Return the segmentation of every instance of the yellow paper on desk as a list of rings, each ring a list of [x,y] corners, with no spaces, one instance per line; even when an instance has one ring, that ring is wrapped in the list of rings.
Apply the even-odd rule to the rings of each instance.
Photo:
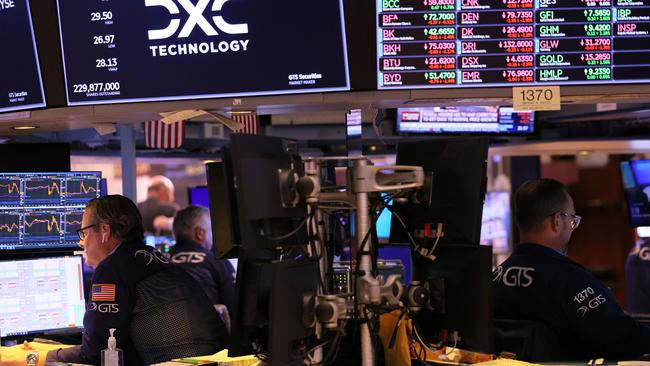
[[[29,342],[30,349],[25,349],[23,344],[9,347],[1,347],[0,352],[1,354],[2,366],[24,366],[26,363],[26,357],[32,352],[38,352],[38,366],[44,366],[46,358],[47,352],[61,348],[67,348],[73,346],[60,344],[51,344],[36,342]]]
[[[217,362],[221,366],[253,366],[259,364],[259,361],[256,357],[252,355],[236,357],[228,357],[228,349],[223,350],[213,355],[205,356],[192,357],[181,359],[184,360],[193,360],[202,361]]]
[[[410,321],[405,315],[399,328],[396,332],[396,339],[393,348],[389,347],[391,338],[401,314],[401,310],[396,310],[380,316],[380,323],[379,336],[384,347],[385,361],[387,366],[411,366],[411,361],[409,347],[409,342],[406,329]]]
[[[502,358],[504,359],[497,359],[490,361],[478,363],[477,363],[472,366],[532,366],[537,365],[539,364],[535,364],[517,360]]]

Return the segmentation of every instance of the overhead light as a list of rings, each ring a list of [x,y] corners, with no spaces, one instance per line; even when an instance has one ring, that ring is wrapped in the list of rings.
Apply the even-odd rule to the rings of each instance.
[[[578,155],[581,156],[587,156],[591,153],[590,152],[586,150],[583,150],[579,152]]]
[[[256,112],[252,110],[238,110],[236,111],[230,111],[231,115],[248,114],[255,114]]]
[[[27,125],[23,126],[12,126],[11,129],[16,130],[29,130],[38,128],[38,126],[30,126]]]

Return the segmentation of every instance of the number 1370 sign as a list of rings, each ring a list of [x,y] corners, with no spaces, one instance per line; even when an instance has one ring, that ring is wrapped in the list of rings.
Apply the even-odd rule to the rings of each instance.
[[[545,86],[543,87],[513,87],[513,107],[515,111],[538,110],[561,110],[561,105],[560,86]]]

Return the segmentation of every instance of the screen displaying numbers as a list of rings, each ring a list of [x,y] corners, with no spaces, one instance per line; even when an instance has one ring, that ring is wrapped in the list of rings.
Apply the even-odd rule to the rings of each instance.
[[[45,102],[40,69],[34,36],[28,0],[0,0],[0,44],[6,53],[0,58],[0,113],[24,109],[36,108],[45,106]]]
[[[259,0],[140,0],[127,1],[106,0],[57,0],[68,100],[69,105],[168,100],[349,90],[349,81],[342,0],[311,1],[289,0],[280,2]]]
[[[377,0],[378,73],[378,87],[382,89],[403,88],[474,87],[553,84],[558,85],[587,84],[636,83],[650,82],[650,0]]]

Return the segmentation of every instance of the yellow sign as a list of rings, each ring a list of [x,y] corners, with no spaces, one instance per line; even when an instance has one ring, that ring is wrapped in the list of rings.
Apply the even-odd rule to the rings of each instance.
[[[513,107],[515,111],[538,111],[561,110],[561,103],[560,86],[532,86],[530,87],[513,87]]]

